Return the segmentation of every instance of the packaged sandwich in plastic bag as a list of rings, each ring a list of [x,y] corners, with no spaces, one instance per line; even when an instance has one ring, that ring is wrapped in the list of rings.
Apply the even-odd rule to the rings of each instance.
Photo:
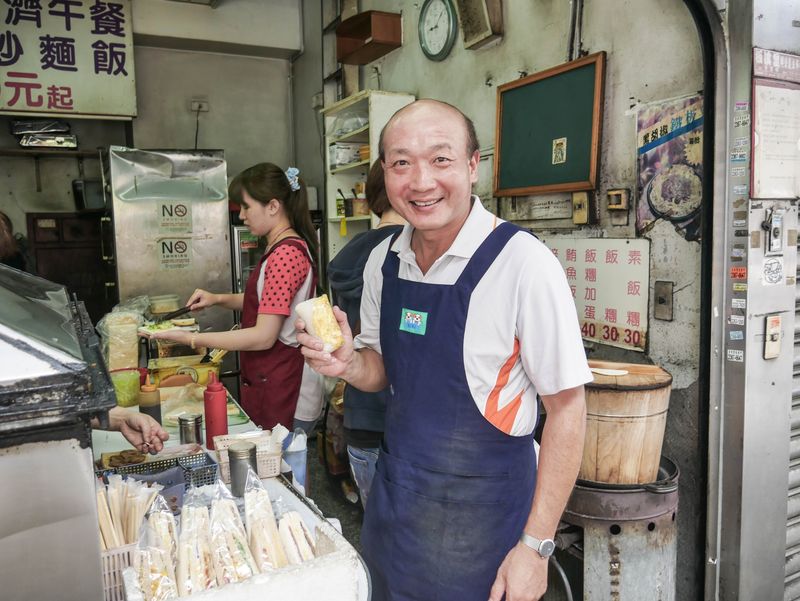
[[[175,564],[177,556],[177,527],[173,516],[164,499],[159,495],[153,503],[147,520],[142,529],[139,542],[133,554],[133,566],[143,599],[147,601],[163,601],[178,598]]]
[[[308,333],[320,339],[323,343],[325,352],[332,352],[344,345],[344,339],[339,325],[335,317],[327,296],[323,295],[299,303],[296,307],[297,314],[305,324],[305,328]]]
[[[217,583],[221,586],[233,582],[238,582],[246,579],[259,572],[258,568],[248,545],[245,530],[235,501],[231,494],[221,481],[217,481],[217,485],[211,507],[210,523],[212,550],[212,554],[217,578]]]
[[[271,500],[261,481],[258,476],[253,470],[249,468],[245,489],[245,512],[246,530],[248,542],[259,571],[266,572],[288,565],[287,556],[282,544],[277,522],[273,510]]]
[[[181,515],[181,526],[178,541],[178,556],[176,570],[177,587],[180,596],[185,596],[218,586],[211,549],[210,520],[208,508],[203,501],[202,494],[196,489],[191,489],[186,493],[184,505]]]

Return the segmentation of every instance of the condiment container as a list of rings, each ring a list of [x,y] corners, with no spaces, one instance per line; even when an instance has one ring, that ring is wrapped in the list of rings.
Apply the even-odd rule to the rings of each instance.
[[[146,384],[141,387],[139,395],[139,408],[140,412],[149,415],[162,424],[161,418],[160,391],[155,385]]]
[[[190,414],[184,414],[179,416],[179,428],[180,444],[186,444],[193,443],[202,444],[202,430],[203,416],[197,412]]]
[[[248,469],[251,469],[257,473],[256,451],[256,445],[248,441],[239,441],[232,444],[228,447],[228,454],[230,465],[231,487],[231,491],[234,496],[239,497],[243,496],[247,479]]]
[[[204,392],[204,410],[206,422],[206,447],[210,450],[215,449],[214,444],[213,437],[228,434],[227,409],[227,392],[223,385],[217,380],[216,373],[210,372],[208,383]]]

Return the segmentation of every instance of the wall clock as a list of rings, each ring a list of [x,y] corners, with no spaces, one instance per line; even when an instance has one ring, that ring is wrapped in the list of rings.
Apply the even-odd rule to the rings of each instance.
[[[421,8],[418,25],[419,39],[421,48],[426,57],[435,61],[440,61],[448,56],[455,42],[457,31],[457,16],[451,0],[425,0]]]

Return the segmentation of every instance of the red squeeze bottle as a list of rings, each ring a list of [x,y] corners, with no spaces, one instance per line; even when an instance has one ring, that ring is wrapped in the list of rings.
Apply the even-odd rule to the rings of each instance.
[[[210,450],[214,449],[213,437],[228,434],[227,407],[227,392],[223,385],[218,381],[215,373],[210,371],[208,382],[204,394],[205,430],[206,428],[206,447]]]

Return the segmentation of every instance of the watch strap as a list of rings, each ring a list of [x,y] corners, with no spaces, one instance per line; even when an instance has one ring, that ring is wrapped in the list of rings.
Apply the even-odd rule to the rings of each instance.
[[[542,540],[523,532],[520,537],[520,542],[537,552],[541,557],[546,558],[552,554],[553,542],[551,539],[546,539]],[[547,553],[543,552],[542,546],[546,543],[551,543],[547,546],[551,552]]]

